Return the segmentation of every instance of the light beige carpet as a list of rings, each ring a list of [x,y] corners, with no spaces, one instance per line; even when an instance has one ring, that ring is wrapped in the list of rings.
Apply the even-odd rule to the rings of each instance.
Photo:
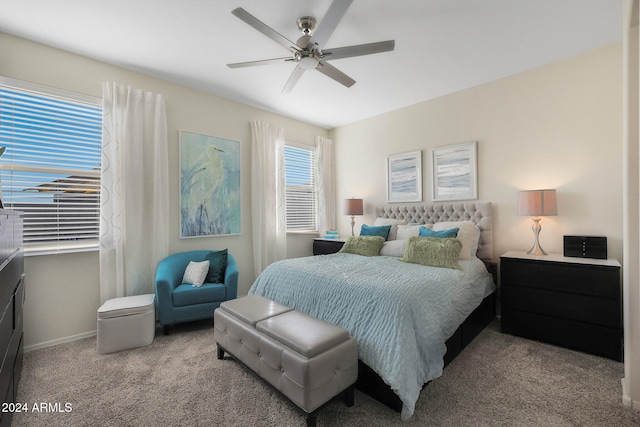
[[[164,336],[159,327],[153,344],[143,348],[107,355],[97,355],[95,337],[31,352],[25,355],[23,373],[19,388],[19,400],[31,409],[33,404],[46,403],[52,408],[70,406],[70,412],[31,412],[14,414],[13,426],[305,426],[305,420],[286,400],[232,359],[217,360],[211,322],[200,322],[175,327],[170,336]],[[333,402],[318,415],[318,426],[640,426],[640,414],[621,403],[621,379],[624,370],[621,363],[552,346],[501,334],[497,324],[492,324],[445,370],[444,375],[423,389],[413,417],[403,423],[399,415],[360,392],[356,392],[356,406],[348,408],[341,402]]]

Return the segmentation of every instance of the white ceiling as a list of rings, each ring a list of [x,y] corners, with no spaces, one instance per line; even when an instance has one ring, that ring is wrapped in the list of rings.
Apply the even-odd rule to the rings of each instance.
[[[396,46],[393,52],[336,60],[330,63],[358,82],[349,89],[314,70],[306,72],[291,94],[283,95],[281,91],[294,66],[291,62],[250,68],[229,69],[227,63],[289,56],[289,51],[230,14],[234,8],[241,7],[294,42],[301,35],[296,24],[298,16],[309,15],[316,17],[319,25],[332,0],[0,0],[0,31],[165,79],[328,128],[332,128],[471,87],[622,40],[622,0],[355,0],[327,43],[327,48],[395,39]]]

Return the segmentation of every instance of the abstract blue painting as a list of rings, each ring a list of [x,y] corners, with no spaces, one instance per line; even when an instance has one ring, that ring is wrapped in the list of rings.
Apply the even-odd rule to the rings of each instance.
[[[180,130],[180,182],[181,238],[220,235],[240,234],[241,227],[240,142],[221,138],[203,135]]]
[[[387,158],[387,198],[388,202],[399,202],[422,201],[422,151],[414,151],[414,152],[392,155]]]
[[[433,201],[477,199],[477,187],[476,154],[477,146],[476,142],[467,143],[435,149],[432,151],[433,171]]]

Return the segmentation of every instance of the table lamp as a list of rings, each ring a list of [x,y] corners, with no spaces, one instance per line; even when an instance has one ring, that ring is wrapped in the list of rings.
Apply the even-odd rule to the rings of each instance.
[[[548,254],[541,248],[539,242],[539,236],[541,229],[539,222],[542,216],[557,216],[557,210],[556,189],[543,189],[541,190],[536,190],[520,191],[518,194],[518,214],[521,215],[531,216],[534,222],[532,229],[534,233],[535,239],[533,247],[526,253],[539,256]]]
[[[354,236],[354,229],[355,221],[354,216],[359,215],[363,215],[363,199],[358,199],[353,198],[349,199],[344,199],[344,214],[351,215],[351,222],[352,236]]]

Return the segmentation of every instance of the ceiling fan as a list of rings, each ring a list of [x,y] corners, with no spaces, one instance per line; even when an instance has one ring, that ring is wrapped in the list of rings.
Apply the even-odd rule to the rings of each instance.
[[[226,64],[231,68],[236,68],[265,65],[286,61],[295,62],[296,65],[281,93],[290,93],[305,71],[314,69],[342,84],[347,87],[351,87],[356,81],[327,62],[332,60],[392,51],[395,45],[394,40],[348,46],[330,49],[325,49],[324,46],[345,14],[353,0],[334,0],[316,30],[316,18],[309,16],[304,16],[297,19],[298,27],[304,34],[294,43],[252,15],[242,8],[236,8],[231,13],[255,29],[290,51],[293,56],[245,62]]]

